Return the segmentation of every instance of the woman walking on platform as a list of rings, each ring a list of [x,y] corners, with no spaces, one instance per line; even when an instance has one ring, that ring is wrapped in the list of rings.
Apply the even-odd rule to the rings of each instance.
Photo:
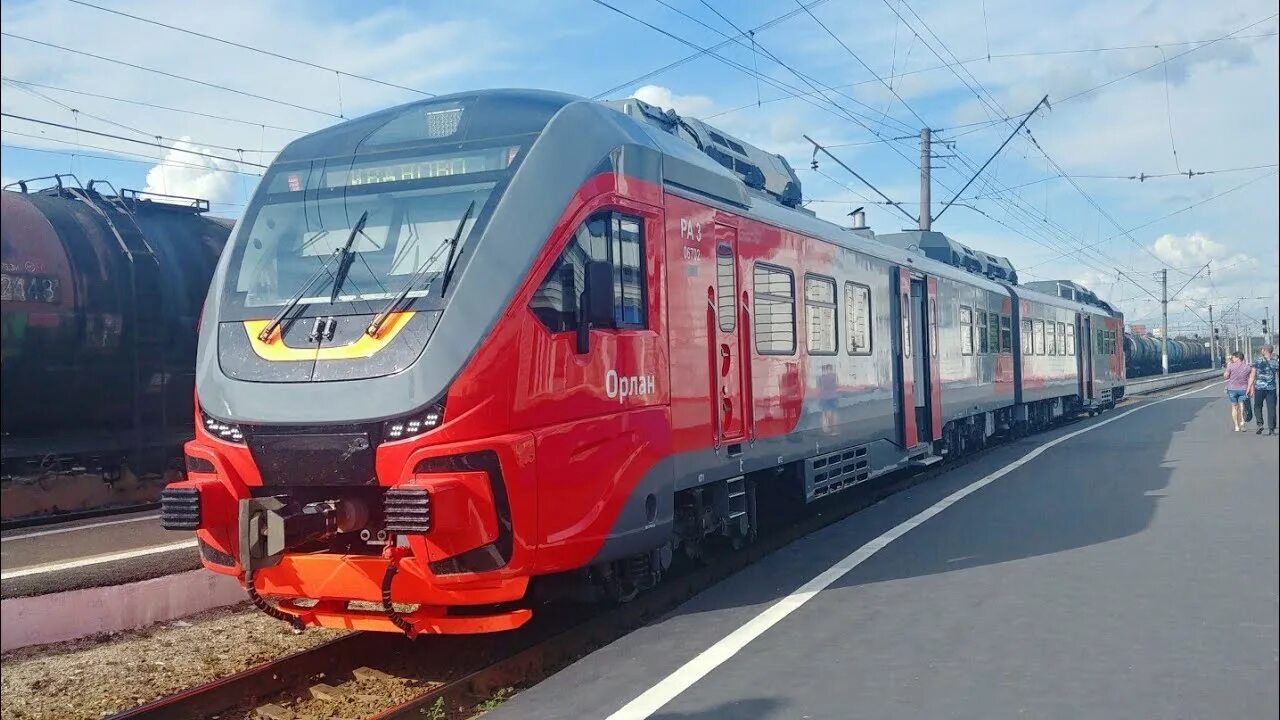
[[[1231,413],[1235,432],[1241,432],[1244,426],[1244,404],[1247,400],[1247,391],[1250,378],[1253,372],[1252,366],[1245,362],[1243,353],[1237,351],[1231,354],[1223,376],[1226,380],[1226,391],[1228,399],[1231,404]]]

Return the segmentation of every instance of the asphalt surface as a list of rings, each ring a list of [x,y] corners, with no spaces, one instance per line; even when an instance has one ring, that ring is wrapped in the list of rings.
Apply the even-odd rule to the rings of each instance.
[[[166,531],[160,525],[158,512],[152,510],[14,530],[3,533],[0,543],[0,562],[4,575],[0,588],[0,596],[7,598],[35,595],[138,581],[193,569],[200,566],[193,533]],[[136,556],[105,561],[100,560],[118,554],[132,554]],[[185,543],[191,546],[178,548],[172,546]]]
[[[710,670],[645,717],[688,720],[790,718],[1275,718],[1280,711],[1277,648],[1280,438],[1232,432],[1221,384],[1156,405],[1062,442],[912,528]],[[590,655],[486,715],[486,720],[606,718],[864,544],[1050,440],[1115,417],[1118,411],[1005,446],[799,541],[695,598],[672,614]]]

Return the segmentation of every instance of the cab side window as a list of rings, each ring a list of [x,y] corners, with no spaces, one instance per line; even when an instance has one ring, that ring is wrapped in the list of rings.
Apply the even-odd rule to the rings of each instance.
[[[578,328],[578,305],[587,263],[591,261],[609,262],[613,268],[614,328],[647,328],[646,281],[643,238],[643,220],[611,211],[593,215],[580,225],[562,253],[535,292],[530,302],[530,309],[550,332],[572,332]]]

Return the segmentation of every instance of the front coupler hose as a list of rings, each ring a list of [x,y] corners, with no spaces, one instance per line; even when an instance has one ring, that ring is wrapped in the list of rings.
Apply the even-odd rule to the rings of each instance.
[[[254,582],[254,570],[250,567],[245,574],[245,580],[247,592],[253,604],[264,613],[276,619],[290,624],[299,633],[305,629],[305,624],[299,616],[283,611],[264,600],[256,590]]]
[[[382,607],[390,622],[412,639],[417,634],[412,623],[405,620],[395,609],[392,602],[392,586],[394,578],[398,570],[398,566],[403,554],[395,551],[400,548],[392,548],[388,555],[388,566],[383,578],[381,587]]]

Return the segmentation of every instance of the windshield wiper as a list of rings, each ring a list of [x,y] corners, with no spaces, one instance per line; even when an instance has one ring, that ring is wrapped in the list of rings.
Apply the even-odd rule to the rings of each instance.
[[[441,289],[447,288],[448,274],[451,270],[458,242],[464,227],[474,208],[474,199],[468,206],[461,219],[453,236],[445,240],[419,267],[410,277],[402,288],[386,307],[375,316],[365,331],[370,337],[376,337],[381,327],[395,310],[400,306],[445,249],[449,249],[449,255],[446,261],[445,278]]]
[[[283,322],[285,318],[301,301],[304,296],[322,275],[327,272],[331,262],[340,256],[342,249],[340,248],[335,250],[303,284],[300,288],[285,304],[282,308],[267,324],[258,334],[258,339],[264,342],[268,341],[273,333]]]
[[[475,202],[473,199],[469,204],[461,219],[454,235],[450,241],[449,250],[449,254],[446,260],[442,281],[441,295],[445,292],[451,279],[454,267],[454,263],[457,258],[456,251],[458,242],[466,222],[469,218],[474,208]]]
[[[330,304],[335,303],[348,274],[355,257],[351,249],[357,234],[363,234],[363,228],[368,218],[369,213],[367,209],[362,214],[351,231],[349,236],[341,250],[341,258],[335,276],[330,296]]]

